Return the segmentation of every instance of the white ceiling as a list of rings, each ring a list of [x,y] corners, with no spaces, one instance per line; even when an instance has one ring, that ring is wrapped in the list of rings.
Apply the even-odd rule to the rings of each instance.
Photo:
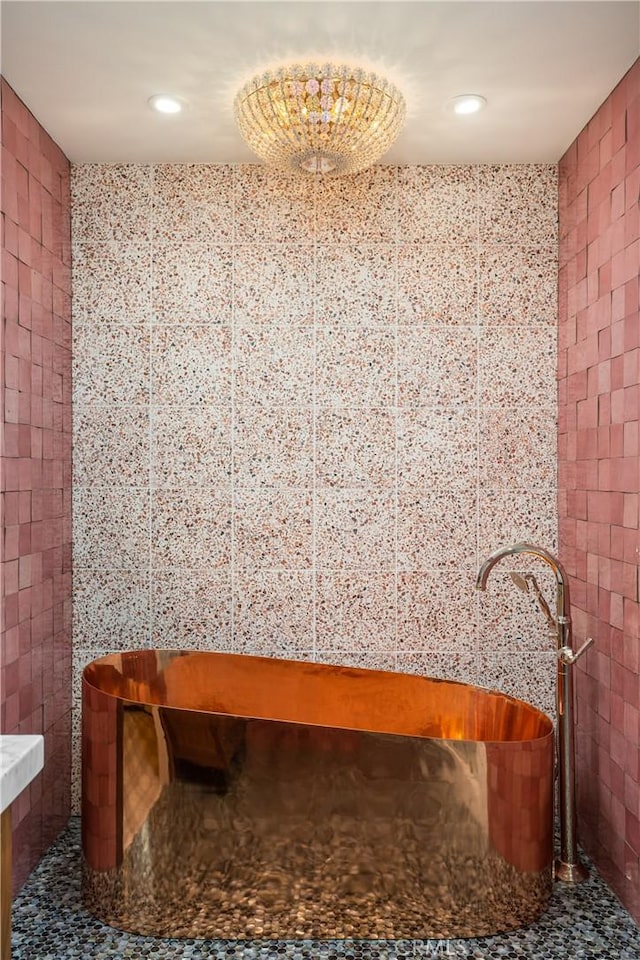
[[[2,73],[72,161],[238,162],[255,160],[235,129],[231,107],[237,86],[266,66],[287,60],[348,59],[378,68],[401,86],[408,101],[408,123],[385,160],[394,163],[555,162],[640,53],[640,0],[497,2],[419,2],[356,0],[298,2],[148,0],[115,2],[3,0],[0,10],[2,33]],[[453,96],[471,91],[487,97],[488,108],[465,120],[444,111],[443,104]],[[187,109],[178,116],[155,115],[146,105],[149,95],[168,92],[186,100]]]

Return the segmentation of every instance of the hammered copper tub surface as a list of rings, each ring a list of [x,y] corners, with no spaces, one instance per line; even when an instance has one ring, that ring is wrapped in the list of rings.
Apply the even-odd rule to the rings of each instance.
[[[545,909],[551,889],[553,730],[550,719],[527,704],[477,687],[409,675],[238,655],[177,651],[142,651],[105,657],[88,665],[83,676],[83,835],[85,904],[97,917],[114,926],[148,935],[234,939],[447,938],[489,935],[531,922]]]

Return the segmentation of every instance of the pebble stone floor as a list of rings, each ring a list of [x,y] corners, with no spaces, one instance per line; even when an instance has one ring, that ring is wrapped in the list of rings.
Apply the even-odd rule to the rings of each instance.
[[[82,909],[80,891],[80,818],[74,818],[40,863],[16,899],[13,910],[13,960],[106,960],[110,958],[134,958],[138,960],[278,960],[439,960],[446,958],[482,958],[544,960],[551,958],[614,960],[640,960],[640,929],[602,880],[593,873],[589,881],[575,888],[556,883],[549,910],[538,922],[525,929],[489,938],[442,941],[239,941],[159,939],[127,934],[102,924]]]

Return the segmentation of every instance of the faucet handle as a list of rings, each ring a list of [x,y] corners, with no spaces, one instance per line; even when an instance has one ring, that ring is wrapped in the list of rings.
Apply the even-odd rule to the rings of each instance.
[[[558,652],[558,656],[561,661],[562,662],[570,665],[575,663],[595,642],[593,638],[589,637],[575,653],[570,647],[566,646],[561,647]]]

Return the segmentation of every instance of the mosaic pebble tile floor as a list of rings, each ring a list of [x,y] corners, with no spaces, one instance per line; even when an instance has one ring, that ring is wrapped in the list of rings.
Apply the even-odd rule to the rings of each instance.
[[[640,960],[640,929],[599,876],[593,874],[588,882],[578,887],[555,885],[550,907],[539,921],[523,930],[489,938],[443,941],[230,941],[157,939],[127,934],[100,923],[82,908],[80,893],[80,818],[73,818],[65,831],[50,849],[15,900],[13,914],[13,960],[106,960],[110,958],[131,958],[135,960],[267,960],[427,960],[495,958],[499,960],[565,958],[569,960]]]

